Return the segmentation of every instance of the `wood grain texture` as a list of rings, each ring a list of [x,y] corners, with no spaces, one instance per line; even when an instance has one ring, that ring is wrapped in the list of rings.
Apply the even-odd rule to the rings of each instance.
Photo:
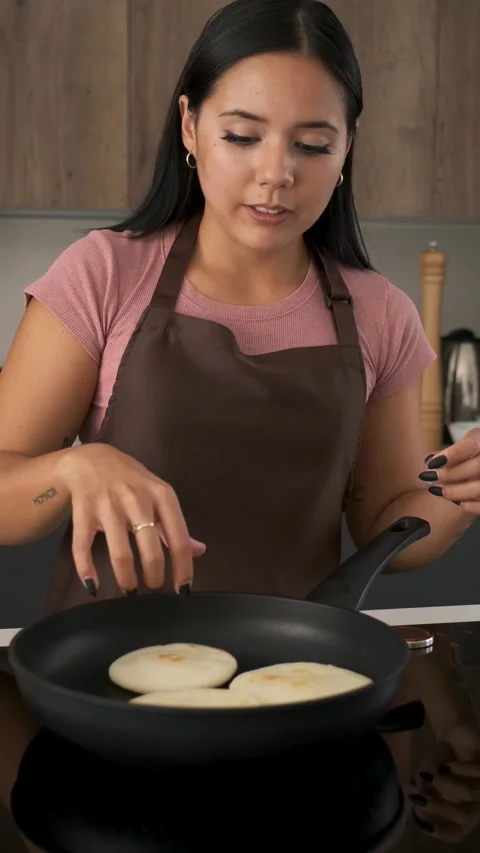
[[[0,206],[14,208],[53,209],[83,209],[124,208],[127,201],[127,0],[0,0],[0,77],[5,93],[0,102]]]
[[[363,77],[365,108],[359,132],[355,172],[355,185],[357,206],[362,217],[430,217],[434,211],[434,179],[437,12],[437,0],[406,0],[388,3],[383,0],[329,0],[329,4],[347,29],[356,50]]]
[[[226,4],[224,0],[0,0],[0,208],[116,210],[136,205],[148,190],[167,108],[185,59],[209,16]],[[365,109],[359,133],[355,173],[356,205],[362,217],[435,217],[475,220],[480,216],[480,50],[480,0],[402,0],[328,0],[350,34],[360,62],[364,83]]]
[[[186,59],[208,18],[226,4],[226,0],[139,0],[130,0],[129,15],[129,199],[131,207],[137,205],[148,190],[152,177],[156,154],[169,104]]]
[[[480,23],[480,0],[439,0],[438,85],[436,151],[436,176],[435,213],[440,217],[463,219],[478,219],[480,215]]]

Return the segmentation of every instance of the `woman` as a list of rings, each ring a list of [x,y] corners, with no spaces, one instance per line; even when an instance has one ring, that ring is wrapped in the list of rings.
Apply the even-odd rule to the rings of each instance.
[[[440,556],[480,513],[478,430],[424,467],[420,426],[421,371],[435,359],[411,300],[371,268],[358,228],[352,191],[355,138],[362,107],[361,77],[352,46],[339,20],[325,4],[310,0],[236,0],[211,19],[191,53],[172,98],[149,195],[134,213],[114,228],[94,231],[68,248],[39,280],[26,289],[28,304],[0,379],[0,544],[30,542],[69,521],[51,585],[47,611],[145,589],[208,589],[262,592],[302,597],[339,565],[342,509],[359,548],[401,515],[419,515],[430,521],[432,533],[392,563],[392,569],[412,569]],[[83,444],[71,447],[78,433]]]

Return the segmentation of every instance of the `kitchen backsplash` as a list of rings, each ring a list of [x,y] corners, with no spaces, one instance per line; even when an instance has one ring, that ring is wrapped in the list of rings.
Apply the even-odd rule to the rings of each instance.
[[[446,282],[443,306],[443,332],[463,325],[480,335],[480,225],[430,224],[387,222],[367,222],[362,224],[365,240],[375,267],[399,287],[407,292],[421,311],[421,297],[419,263],[420,253],[426,249],[430,241],[435,240],[447,256]],[[118,220],[114,217],[28,216],[12,216],[7,214],[0,217],[0,366],[4,360],[24,308],[23,288],[42,274],[54,260],[69,244],[83,236],[88,229],[107,226]]]

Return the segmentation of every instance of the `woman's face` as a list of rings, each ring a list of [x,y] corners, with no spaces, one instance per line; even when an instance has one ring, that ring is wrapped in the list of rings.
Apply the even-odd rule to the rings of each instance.
[[[307,57],[285,54],[266,54],[247,59],[230,69],[219,81],[212,96],[204,103],[197,118],[188,112],[188,100],[183,96],[180,102],[184,145],[196,158],[199,178],[206,201],[206,213],[237,242],[254,249],[269,250],[285,246],[305,233],[324,211],[338,182],[349,147],[344,96],[340,87],[318,61]],[[261,213],[265,209],[280,209],[279,213]]]

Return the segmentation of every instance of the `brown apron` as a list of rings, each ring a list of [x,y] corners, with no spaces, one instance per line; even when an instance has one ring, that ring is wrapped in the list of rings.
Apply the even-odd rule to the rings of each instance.
[[[337,267],[324,257],[316,262],[327,305],[332,310],[339,344],[291,349],[249,357],[240,352],[233,333],[218,322],[176,314],[176,304],[196,240],[200,219],[197,215],[183,226],[168,256],[151,302],[139,321],[122,358],[111,398],[97,442],[107,443],[134,457],[175,489],[191,536],[207,544],[207,553],[195,561],[194,590],[248,592],[301,598],[338,567],[340,559],[342,511],[359,443],[365,407],[365,372],[350,295]],[[69,523],[54,569],[46,608],[50,612],[93,601],[76,574],[71,551],[72,529]],[[104,534],[98,534],[91,549],[100,576],[99,600],[122,595],[110,567]],[[135,541],[131,539],[141,591],[145,591]],[[165,591],[173,589],[167,553]]]

